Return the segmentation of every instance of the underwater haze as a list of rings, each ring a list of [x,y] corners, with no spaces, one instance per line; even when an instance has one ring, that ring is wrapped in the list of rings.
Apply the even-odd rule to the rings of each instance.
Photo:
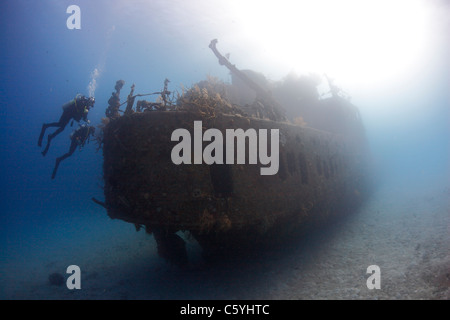
[[[450,4],[446,1],[345,1],[147,0],[43,0],[39,1],[7,0],[0,3],[0,16],[2,47],[0,53],[1,127],[0,299],[399,299],[450,299],[450,38]],[[51,179],[56,158],[69,151],[71,132],[79,126],[76,122],[54,138],[45,157],[41,153],[53,128],[47,130],[42,148],[36,145],[43,123],[58,121],[64,104],[79,94],[96,98],[88,117],[92,126],[100,125],[117,80],[125,80],[121,95],[123,102],[133,83],[137,95],[161,91],[166,78],[170,80],[168,90],[179,93],[211,75],[229,84],[232,78],[208,47],[212,39],[218,39],[217,46],[237,68],[254,70],[272,81],[279,81],[290,74],[330,76],[360,110],[371,152],[374,187],[366,202],[352,215],[286,246],[286,250],[210,267],[204,264],[195,243],[188,242],[188,250],[194,259],[191,270],[181,270],[159,258],[154,237],[124,221],[109,218],[105,209],[90,198],[103,199],[103,153],[94,139],[60,164],[55,179]],[[64,285],[51,284],[48,276],[56,272],[67,278],[66,268],[75,264],[81,269],[81,289],[70,290]],[[381,268],[381,289],[369,289],[366,284],[370,264]],[[319,89],[325,95],[331,90],[324,81]],[[74,4],[80,12],[68,10]]]

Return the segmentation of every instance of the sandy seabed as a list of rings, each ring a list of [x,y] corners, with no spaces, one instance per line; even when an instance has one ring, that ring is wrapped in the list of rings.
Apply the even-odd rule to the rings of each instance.
[[[326,226],[283,248],[238,260],[231,260],[211,265],[203,263],[196,243],[188,242],[188,249],[192,262],[191,268],[184,270],[168,265],[157,256],[155,241],[143,231],[136,232],[133,225],[120,221],[109,219],[101,208],[89,218],[78,219],[68,216],[27,236],[7,239],[0,267],[0,299],[274,299],[450,299],[450,182],[448,177],[432,177],[381,183],[363,206],[355,213],[338,222]],[[73,264],[81,268],[81,290],[70,290],[65,286],[49,285],[48,275],[57,271],[67,278],[66,267]],[[381,288],[369,290],[366,283],[369,275],[366,268],[371,265],[379,265],[381,273]]]

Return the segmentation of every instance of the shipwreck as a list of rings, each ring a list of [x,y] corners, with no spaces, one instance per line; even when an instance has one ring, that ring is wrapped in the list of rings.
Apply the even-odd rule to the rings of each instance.
[[[217,40],[213,40],[209,46],[221,63],[231,71],[234,83],[226,84],[213,78],[200,82],[176,97],[168,90],[169,80],[165,81],[163,90],[154,93],[160,98],[154,102],[140,100],[134,105],[135,98],[145,95],[134,95],[134,84],[125,102],[121,104],[119,94],[125,82],[117,81],[102,126],[102,144],[104,159],[104,202],[96,201],[105,207],[110,217],[134,224],[138,230],[142,227],[155,238],[160,256],[180,266],[188,262],[184,239],[179,232],[184,232],[197,241],[207,256],[221,252],[248,249],[268,242],[282,241],[297,233],[306,224],[313,221],[323,221],[350,211],[363,200],[368,184],[368,149],[362,121],[358,110],[330,80],[331,95],[325,99],[319,96],[313,78],[291,78],[279,84],[268,82],[258,73],[236,69],[216,48]],[[228,129],[240,129],[244,132],[264,130],[278,132],[278,149],[273,149],[275,140],[267,139],[266,156],[277,151],[278,167],[275,174],[260,174],[264,164],[252,162],[250,149],[254,143],[248,135],[240,142],[245,151],[245,157],[239,161],[237,153],[231,154],[229,148],[210,150],[209,157],[213,158],[221,154],[226,161],[209,162],[179,147],[177,155],[186,161],[172,161],[174,149],[181,140],[172,138],[173,131],[181,128],[193,136],[215,128],[215,138],[197,140],[198,150],[203,150],[221,134],[225,138]],[[125,110],[121,111],[119,107],[126,104]]]

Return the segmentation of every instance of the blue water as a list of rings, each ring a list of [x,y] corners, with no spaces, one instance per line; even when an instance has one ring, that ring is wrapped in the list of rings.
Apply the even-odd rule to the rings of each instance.
[[[89,112],[89,119],[94,126],[100,123],[117,79],[126,80],[121,96],[123,100],[132,84],[136,85],[135,93],[147,93],[162,90],[165,77],[171,81],[169,89],[178,92],[211,75],[230,82],[230,77],[226,69],[218,64],[208,45],[212,39],[219,38],[219,49],[232,50],[231,59],[240,68],[254,68],[268,75],[288,74],[289,69],[274,70],[253,60],[255,43],[239,34],[232,11],[220,12],[227,2],[203,1],[65,1],[41,1],[7,0],[0,3],[0,29],[2,44],[0,54],[0,139],[1,143],[0,282],[0,299],[71,299],[75,296],[48,286],[46,277],[52,272],[64,273],[69,264],[79,264],[96,283],[97,288],[85,280],[84,295],[79,294],[78,298],[153,298],[282,298],[286,295],[244,295],[240,287],[231,285],[219,294],[221,276],[207,274],[206,289],[199,289],[197,279],[202,277],[199,270],[184,283],[188,289],[174,285],[183,278],[179,273],[167,274],[166,266],[157,256],[153,238],[141,232],[136,233],[133,225],[109,219],[104,209],[91,201],[92,197],[103,200],[102,181],[102,155],[93,141],[61,163],[55,180],[50,179],[56,157],[68,151],[70,133],[77,127],[68,127],[53,140],[48,154],[43,158],[37,142],[42,123],[59,120],[61,106],[79,93],[89,96],[89,84],[96,99],[95,107]],[[446,20],[430,22],[435,45],[429,60],[406,80],[376,91],[350,92],[363,117],[377,172],[377,182],[385,186],[391,182],[403,186],[402,194],[408,194],[408,185],[413,190],[425,180],[423,192],[449,186],[450,140],[450,74],[448,29],[450,25]],[[68,5],[77,4],[81,10],[81,29],[69,30],[66,25]],[[246,281],[229,276],[224,279],[258,287],[265,279],[262,275]],[[105,273],[124,274],[122,281],[111,287]],[[448,10],[448,5],[437,1],[434,10]],[[168,288],[162,284],[169,279],[173,280]],[[448,213],[448,203],[439,210]],[[149,271],[158,273],[158,277],[149,277]],[[140,294],[130,294],[135,288]],[[376,201],[383,203],[383,196]]]

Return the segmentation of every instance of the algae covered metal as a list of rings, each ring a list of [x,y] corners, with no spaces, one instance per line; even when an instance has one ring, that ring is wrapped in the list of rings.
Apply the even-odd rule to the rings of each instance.
[[[126,115],[106,119],[103,128],[104,182],[105,207],[109,216],[135,224],[138,229],[142,226],[156,238],[159,255],[177,264],[185,264],[187,259],[184,240],[176,233],[183,230],[195,238],[206,253],[213,254],[221,250],[251,248],[259,244],[284,239],[295,233],[308,222],[326,220],[349,210],[361,201],[367,182],[367,146],[359,113],[349,101],[336,95],[326,99],[319,99],[309,106],[299,106],[299,110],[304,110],[304,122],[289,121],[281,104],[271,95],[248,77],[240,77],[246,82],[253,83],[249,90],[256,91],[256,98],[252,104],[240,105],[233,103],[232,86],[210,79],[199,83],[172,102],[166,96],[157,103],[137,102],[148,107],[140,112],[131,110],[129,102]],[[204,158],[206,151],[219,137],[223,137],[223,150],[216,149],[209,155],[222,156],[224,161],[209,163]],[[180,139],[173,139],[177,128],[190,135],[192,149],[179,151]],[[277,156],[277,163],[267,164],[250,158],[261,156],[261,140],[266,142],[265,156]],[[228,148],[226,138],[229,132],[238,129],[247,136],[233,138],[236,150]],[[230,68],[229,62],[218,53],[214,40],[210,45],[220,62]],[[275,174],[261,174],[262,169],[277,165]],[[178,164],[174,159],[174,152],[187,161]],[[205,138],[209,129],[214,129],[215,139]],[[270,140],[269,132],[277,132],[277,140]],[[244,156],[238,154],[238,144],[246,151]],[[162,94],[169,94],[166,81]],[[267,139],[262,140],[262,133],[267,133]],[[235,66],[232,72],[241,75]],[[134,100],[131,93],[126,101]]]

